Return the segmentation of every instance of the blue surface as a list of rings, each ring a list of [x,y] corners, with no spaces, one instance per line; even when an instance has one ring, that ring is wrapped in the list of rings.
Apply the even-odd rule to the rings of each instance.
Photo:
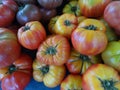
[[[60,86],[58,86],[54,88],[48,88],[41,82],[42,83],[38,82],[37,82],[32,78],[30,83],[29,83],[25,89],[26,90],[60,90]],[[1,88],[0,86],[0,90],[3,90]]]

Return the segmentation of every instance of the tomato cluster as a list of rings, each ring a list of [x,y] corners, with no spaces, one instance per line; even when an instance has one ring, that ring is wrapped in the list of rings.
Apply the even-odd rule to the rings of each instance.
[[[24,90],[30,82],[30,79],[33,78],[37,82],[43,82],[46,87],[51,88],[55,87],[60,86],[60,90],[119,90],[120,88],[120,43],[119,39],[120,33],[120,10],[119,12],[120,5],[120,1],[108,0],[1,0],[0,3],[0,78],[1,86],[2,90]]]

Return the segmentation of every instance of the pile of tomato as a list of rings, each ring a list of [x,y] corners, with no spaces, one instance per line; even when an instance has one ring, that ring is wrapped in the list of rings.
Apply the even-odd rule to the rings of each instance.
[[[60,90],[120,90],[120,39],[120,1],[118,0],[1,0],[0,3],[0,78],[1,86],[2,90],[24,90],[30,82],[32,77],[36,82],[43,82],[46,87],[51,88],[55,87],[60,86]]]

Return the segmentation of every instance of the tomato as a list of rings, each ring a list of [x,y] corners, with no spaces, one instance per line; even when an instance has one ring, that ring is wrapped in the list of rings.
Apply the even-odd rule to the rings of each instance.
[[[120,66],[119,68],[120,64],[120,58],[119,53],[120,55],[119,49],[120,51],[119,45],[120,47],[120,41],[112,41],[108,43],[107,48],[103,51],[101,55],[102,55],[103,62],[108,65],[114,68],[120,72]]]
[[[17,33],[18,39],[19,41],[22,46],[28,49],[32,49],[30,50],[36,49],[40,46],[38,45],[41,44],[46,38],[46,32],[44,26],[38,21],[33,21],[26,23],[26,24],[18,29],[18,35]]]
[[[36,56],[38,61],[46,64],[53,65],[63,65],[68,59],[70,55],[70,44],[68,40],[69,39],[67,39],[64,37],[60,35],[54,35],[50,36],[39,46],[36,54],[37,54]]]
[[[107,23],[112,27],[115,29],[116,34],[120,35],[120,19],[119,21],[120,17],[120,13],[119,9],[120,7],[120,1],[113,1],[109,4],[108,4],[104,11],[104,18]]]
[[[66,69],[64,65],[58,66],[53,65],[49,65],[41,63],[36,60],[34,60],[33,65],[33,76],[34,80],[36,80],[38,82],[43,82],[45,86],[49,87],[50,88],[56,87],[56,86],[60,85],[60,84],[65,76],[66,72]]]
[[[95,89],[100,90],[119,90],[120,88],[120,77],[118,73],[115,69],[104,64],[96,64],[92,65],[90,68],[89,67],[85,73],[84,75],[83,73],[82,82],[82,86],[83,90],[97,90]]]
[[[70,39],[72,31],[75,30],[78,24],[78,22],[77,18],[74,14],[70,14],[67,13],[63,14],[57,19],[57,20],[54,26],[55,35],[56,34],[62,35]]]
[[[21,25],[25,25],[27,22],[34,21],[40,21],[41,19],[41,14],[39,9],[36,5],[32,4],[26,4],[22,6],[21,6],[19,10],[16,15],[17,22]]]
[[[13,62],[10,66],[3,68],[0,69],[0,76],[1,76],[3,77],[0,77],[1,81],[1,86],[2,90],[24,90],[24,89],[30,81],[32,74],[32,58],[26,54],[24,53],[22,53],[20,57]]]
[[[59,15],[55,15],[57,16],[51,18],[48,24],[48,29],[50,33],[50,34],[54,34],[55,30],[54,32],[54,26],[56,22],[60,16]]]
[[[80,54],[80,53],[73,49],[71,51],[71,55],[67,62],[66,63],[67,68],[70,73],[77,74],[84,74],[85,71],[92,65],[97,63],[101,63],[102,59],[101,60],[100,55],[92,56],[88,55],[90,56]]]
[[[12,64],[19,56],[21,52],[21,46],[18,41],[16,34],[11,31],[9,30],[11,29],[4,28],[0,28],[0,68],[8,66]]]
[[[78,24],[79,26],[79,22],[80,24],[83,20],[88,19],[84,16],[79,16],[77,17],[78,19]]]
[[[72,33],[71,38],[72,44],[75,49],[82,54],[87,55],[95,55],[99,54],[106,48],[108,41],[107,37],[105,33],[106,29],[105,25],[103,23],[96,19],[86,19],[82,21],[78,26]]]
[[[11,8],[13,7],[9,8],[11,7],[9,6],[4,3],[0,3],[0,27],[6,27],[10,25],[11,25],[15,18],[15,13]],[[3,2],[5,2],[5,0],[0,1]]]
[[[78,4],[78,1],[70,1],[69,3],[65,5],[62,12],[64,13],[68,13],[73,14],[76,16],[80,16],[81,14],[80,8]]]
[[[68,74],[68,75],[62,82],[60,86],[60,90],[82,90],[82,79],[80,75]]]
[[[114,31],[103,18],[99,19],[103,22],[106,27],[106,35],[108,39],[109,43],[111,41],[114,41],[118,39],[116,33]]]
[[[95,18],[100,17],[103,15],[105,7],[112,1],[110,0],[78,0],[80,9],[83,16]]]
[[[63,0],[38,0],[39,5],[47,9],[53,9],[58,7],[62,4]]]

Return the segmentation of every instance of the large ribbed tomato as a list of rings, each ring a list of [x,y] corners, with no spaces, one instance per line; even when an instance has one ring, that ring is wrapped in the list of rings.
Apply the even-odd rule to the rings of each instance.
[[[70,55],[70,45],[68,39],[60,35],[54,35],[49,37],[41,44],[40,45],[38,48],[37,54],[36,57],[37,55],[37,60],[40,62],[47,64],[58,65],[63,65],[68,59]]]
[[[0,28],[0,68],[8,66],[12,64],[19,56],[21,51],[21,47],[19,43],[18,44],[18,40],[16,34],[9,30],[10,29],[4,28]]]

